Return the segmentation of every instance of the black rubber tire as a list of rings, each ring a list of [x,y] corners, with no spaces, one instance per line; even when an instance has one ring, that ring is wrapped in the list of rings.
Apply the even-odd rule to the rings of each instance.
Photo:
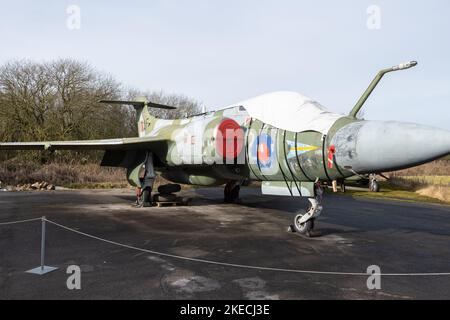
[[[159,202],[176,202],[177,200],[177,196],[173,194],[156,194],[154,197],[154,201]]]
[[[142,190],[140,195],[138,198],[138,206],[144,207],[148,207],[151,206],[151,190],[153,190],[149,187],[146,188]]]
[[[165,184],[167,185],[162,185],[158,187],[158,192],[161,194],[168,194],[175,193],[181,191],[181,186],[178,184]]]
[[[237,202],[239,198],[240,186],[241,185],[236,185],[232,187],[228,184],[225,186],[224,193],[224,202],[227,203],[233,203]]]
[[[231,190],[231,194],[230,194],[233,201],[234,201],[238,200],[239,196],[240,188],[239,184],[238,186],[236,186]]]
[[[293,226],[295,231],[301,235],[303,236],[310,237],[311,237],[311,231],[313,230],[314,226],[314,219],[311,219],[306,222],[302,224],[299,224],[298,221],[304,214],[299,214],[295,217]]]

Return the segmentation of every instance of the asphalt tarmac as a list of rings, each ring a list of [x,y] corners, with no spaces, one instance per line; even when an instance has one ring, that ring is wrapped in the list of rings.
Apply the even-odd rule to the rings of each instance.
[[[187,191],[194,200],[188,207],[136,208],[130,206],[134,199],[132,190],[93,190],[37,192],[0,192],[0,223],[44,216],[48,219],[83,232],[120,243],[178,256],[242,265],[287,269],[335,272],[366,273],[368,266],[377,264],[383,273],[450,273],[450,206],[406,202],[356,199],[346,195],[326,195],[323,215],[316,224],[315,236],[309,240],[286,231],[297,210],[306,207],[307,200],[262,196],[258,189],[246,188],[241,192],[242,204],[222,204],[222,188]],[[0,299],[450,299],[450,276],[382,276],[380,290],[369,290],[367,283],[368,276],[298,273],[234,267],[186,260],[142,252],[86,237],[47,223],[46,264],[60,268],[42,277],[24,272],[39,265],[40,253],[41,222],[35,221],[22,224],[0,226]],[[66,272],[69,265],[78,265],[81,269],[81,290],[68,290],[66,283],[69,276]]]

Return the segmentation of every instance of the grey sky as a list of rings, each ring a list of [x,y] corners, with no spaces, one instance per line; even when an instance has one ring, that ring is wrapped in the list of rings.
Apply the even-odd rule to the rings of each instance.
[[[382,82],[366,106],[365,117],[369,119],[388,119],[423,123],[450,129],[450,2],[446,0],[438,1],[274,1],[195,0],[185,1],[40,1],[1,1],[0,35],[3,41],[0,52],[0,63],[17,58],[40,60],[69,57],[87,61],[97,68],[110,74],[130,87],[186,94],[204,103],[210,110],[267,92],[281,90],[297,91],[317,100],[334,112],[348,112],[379,69],[409,60],[419,60],[419,66],[413,69],[388,75]],[[81,10],[81,30],[69,30],[66,26],[68,5],[78,5]],[[377,4],[381,10],[381,30],[367,29],[367,7]]]

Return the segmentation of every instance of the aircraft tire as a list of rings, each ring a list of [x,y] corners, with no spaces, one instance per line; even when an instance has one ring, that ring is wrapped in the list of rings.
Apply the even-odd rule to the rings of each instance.
[[[138,198],[138,205],[141,207],[147,207],[151,206],[151,188],[149,187],[142,189],[140,196]]]
[[[158,187],[158,192],[161,194],[170,194],[175,193],[181,191],[181,186],[178,184],[165,184],[167,185],[162,185]]]
[[[371,192],[378,192],[380,191],[380,187],[379,184],[376,180],[372,180],[370,183],[369,188]]]
[[[158,202],[175,202],[177,200],[177,196],[173,194],[158,194],[154,196],[154,200]]]
[[[299,221],[303,216],[305,214],[299,214],[295,217],[293,226],[295,231],[301,235],[303,236],[310,237],[311,237],[311,231],[313,230],[314,226],[314,219],[311,219],[307,221],[304,223],[300,224]]]
[[[239,199],[240,185],[236,185],[232,186],[231,184],[227,184],[225,187],[224,192],[224,202],[227,203],[235,203]]]

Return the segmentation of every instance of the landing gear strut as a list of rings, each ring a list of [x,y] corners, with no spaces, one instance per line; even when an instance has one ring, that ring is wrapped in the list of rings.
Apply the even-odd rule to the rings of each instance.
[[[138,188],[137,195],[137,200],[136,202],[137,206],[142,207],[150,207],[151,205],[151,196],[152,188],[150,187],[143,188],[145,189]]]
[[[152,207],[152,199],[151,194],[155,178],[155,173],[153,163],[153,155],[149,152],[145,161],[139,173],[139,178],[141,187],[137,189],[136,195],[137,195],[136,205],[140,207]]]
[[[378,192],[380,191],[380,187],[378,181],[377,181],[375,176],[371,176],[370,179],[369,186],[369,190],[372,192]]]
[[[234,203],[238,201],[239,197],[241,182],[237,181],[233,181],[227,183],[224,189],[224,202],[227,203]]]
[[[319,217],[322,212],[323,208],[322,206],[323,190],[319,183],[315,183],[315,194],[316,194],[314,198],[308,198],[309,203],[310,201],[310,206],[306,212],[307,213],[300,213],[296,216],[294,220],[294,224],[290,226],[289,230],[295,232],[300,233],[298,234],[308,237],[312,237],[311,232],[314,228],[315,219]]]

